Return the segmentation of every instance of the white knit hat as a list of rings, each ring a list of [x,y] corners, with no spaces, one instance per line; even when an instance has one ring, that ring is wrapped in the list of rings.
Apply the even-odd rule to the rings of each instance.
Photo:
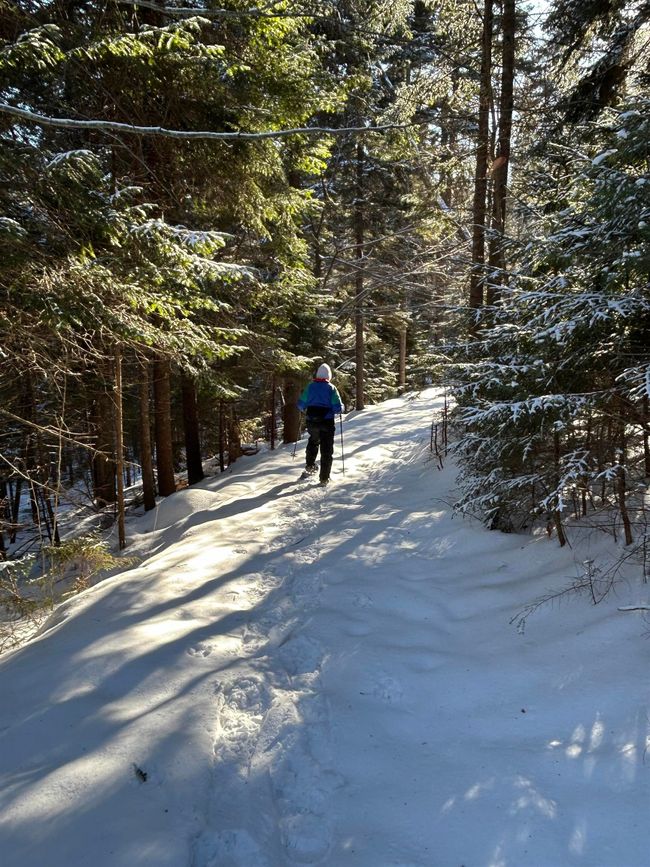
[[[331,380],[332,376],[332,372],[330,366],[324,363],[325,364],[321,364],[316,373],[316,378],[318,379]]]

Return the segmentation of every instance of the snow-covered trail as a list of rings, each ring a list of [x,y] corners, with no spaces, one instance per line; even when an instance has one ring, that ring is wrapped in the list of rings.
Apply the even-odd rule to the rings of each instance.
[[[646,650],[637,616],[617,613],[615,597],[592,609],[584,602],[541,611],[523,636],[508,621],[530,599],[575,577],[577,551],[562,550],[546,538],[500,535],[450,516],[451,469],[438,472],[428,457],[429,423],[440,398],[431,391],[371,408],[346,419],[346,476],[336,472],[329,490],[295,481],[303,461],[288,449],[240,463],[235,472],[175,495],[130,528],[130,552],[142,556],[141,566],[104,582],[58,610],[39,639],[0,661],[0,862],[6,867],[291,867],[300,863],[335,867],[640,867],[648,863],[646,747],[650,733],[647,684],[639,682],[638,667]]]

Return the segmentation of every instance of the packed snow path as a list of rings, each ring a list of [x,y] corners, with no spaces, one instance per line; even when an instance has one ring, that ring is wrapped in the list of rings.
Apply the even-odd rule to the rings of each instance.
[[[156,511],[130,525],[130,553],[141,556],[141,565],[103,583],[59,608],[37,640],[0,660],[0,861],[4,867],[287,867],[304,863],[340,867],[640,867],[648,864],[649,717],[642,615],[617,612],[621,602],[639,602],[634,587],[594,608],[583,600],[538,613],[522,636],[508,622],[520,607],[540,593],[574,579],[578,554],[542,537],[500,535],[450,515],[452,469],[439,472],[429,454],[429,424],[441,397],[431,391],[368,409],[346,419],[346,475],[337,459],[331,488],[296,481],[302,467],[302,447],[293,461],[290,449],[242,461],[233,472],[166,499]]]

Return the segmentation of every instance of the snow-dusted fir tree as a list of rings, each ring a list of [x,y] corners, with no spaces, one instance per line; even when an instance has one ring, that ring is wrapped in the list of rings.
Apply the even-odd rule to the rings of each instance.
[[[577,150],[564,158],[569,166],[556,199],[560,207],[530,226],[530,242],[520,251],[518,265],[498,306],[489,312],[478,342],[468,345],[460,371],[458,420],[466,427],[458,446],[462,470],[462,493],[459,509],[480,513],[496,528],[522,527],[542,516],[565,543],[564,517],[603,507],[616,507],[626,545],[635,541],[635,494],[650,470],[648,398],[650,394],[650,151],[650,102],[641,99],[621,110],[604,114],[590,134],[589,152]]]

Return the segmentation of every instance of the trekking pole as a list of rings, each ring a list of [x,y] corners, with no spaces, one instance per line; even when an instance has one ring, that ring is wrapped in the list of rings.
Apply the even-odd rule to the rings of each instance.
[[[341,448],[342,470],[344,476],[345,474],[344,450],[343,437],[342,413],[340,413],[340,430]]]

